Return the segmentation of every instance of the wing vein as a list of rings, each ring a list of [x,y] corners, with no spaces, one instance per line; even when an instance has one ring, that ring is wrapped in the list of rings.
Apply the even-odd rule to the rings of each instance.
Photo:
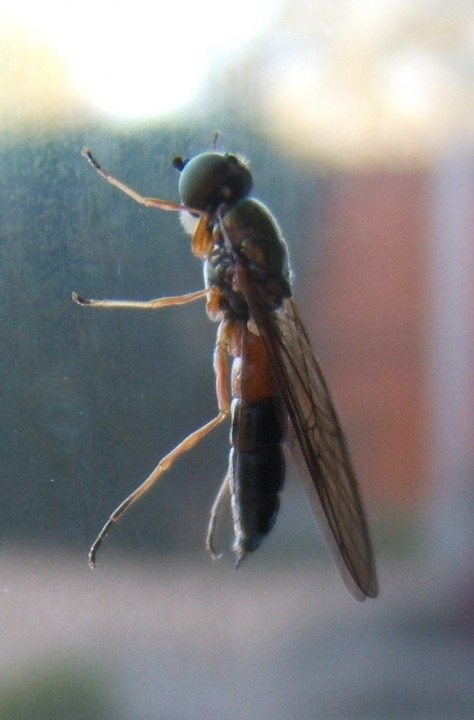
[[[291,445],[292,452],[303,480],[312,507],[324,536],[350,592],[359,600],[377,596],[378,590],[375,562],[368,527],[355,475],[343,432],[324,377],[311,348],[309,339],[292,300],[285,300],[281,308],[274,311],[262,285],[255,283],[246,267],[242,265],[239,270],[239,284],[252,316],[260,333],[291,423],[295,440]]]

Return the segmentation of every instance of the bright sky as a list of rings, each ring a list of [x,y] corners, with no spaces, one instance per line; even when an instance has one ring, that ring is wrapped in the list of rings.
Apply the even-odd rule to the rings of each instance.
[[[175,111],[188,104],[198,95],[209,68],[221,58],[227,58],[262,31],[272,19],[277,4],[275,0],[240,0],[229,4],[222,0],[133,0],[48,0],[0,0],[0,28],[3,17],[12,24],[31,31],[62,58],[71,77],[84,99],[98,110],[117,118],[128,119],[152,117]]]

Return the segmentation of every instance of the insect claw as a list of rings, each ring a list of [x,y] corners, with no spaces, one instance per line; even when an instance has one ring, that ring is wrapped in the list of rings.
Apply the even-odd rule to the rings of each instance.
[[[76,303],[80,305],[87,305],[92,304],[89,302],[91,301],[75,292],[73,292],[72,295],[72,300]]]
[[[97,171],[101,171],[102,169],[101,167],[95,158],[92,154],[92,152],[89,147],[84,147],[81,152],[81,155],[88,160],[88,161]]]
[[[208,535],[206,543],[207,549],[211,556],[212,560],[217,560],[222,558],[224,553],[222,552],[218,552],[215,548],[213,540],[214,530],[214,525]]]
[[[97,547],[96,549],[95,543],[91,548],[89,552],[88,559],[88,565],[90,569],[94,570],[95,568],[95,561],[96,553]]]

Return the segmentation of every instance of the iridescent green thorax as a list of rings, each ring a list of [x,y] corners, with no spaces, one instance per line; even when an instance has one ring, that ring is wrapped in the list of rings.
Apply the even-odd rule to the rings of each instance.
[[[244,263],[255,282],[260,286],[268,301],[269,308],[278,309],[283,299],[291,296],[290,275],[287,247],[276,222],[266,206],[254,198],[243,198],[228,209],[224,206],[218,214],[213,223],[214,246],[205,264],[205,279],[207,287],[218,287],[222,292],[223,300],[221,309],[229,316],[238,319],[249,319],[249,313],[246,303],[235,281],[236,263]]]

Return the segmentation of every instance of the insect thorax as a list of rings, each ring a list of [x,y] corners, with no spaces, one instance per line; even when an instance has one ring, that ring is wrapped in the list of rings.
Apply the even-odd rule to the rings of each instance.
[[[204,265],[205,286],[218,288],[221,292],[221,309],[229,318],[249,320],[249,310],[246,302],[236,283],[236,267],[238,263],[245,265],[254,283],[258,285],[267,299],[269,310],[279,308],[283,299],[291,296],[289,262],[286,244],[273,217],[265,205],[252,198],[245,198],[218,215],[215,220],[213,228],[213,247]]]

